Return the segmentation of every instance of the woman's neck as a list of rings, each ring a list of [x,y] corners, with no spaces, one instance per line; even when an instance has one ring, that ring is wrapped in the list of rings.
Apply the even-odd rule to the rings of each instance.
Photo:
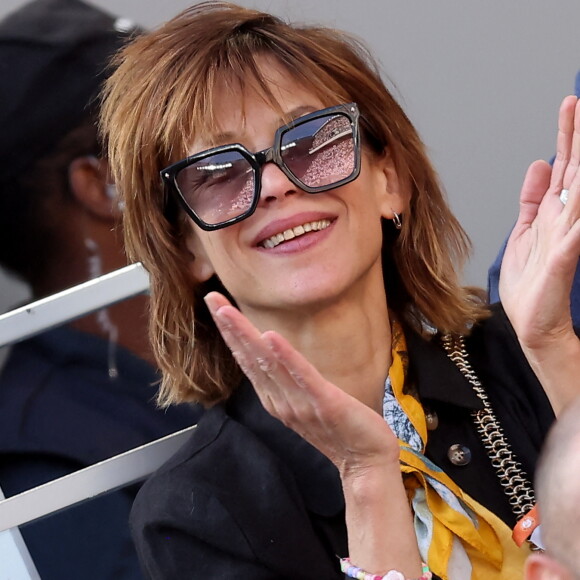
[[[314,365],[325,378],[378,412],[382,407],[384,384],[391,362],[391,328],[386,298],[381,280],[380,288],[375,284],[375,291],[355,292],[332,301],[286,312],[256,310],[244,308],[244,312],[260,330],[275,330],[281,334]]]

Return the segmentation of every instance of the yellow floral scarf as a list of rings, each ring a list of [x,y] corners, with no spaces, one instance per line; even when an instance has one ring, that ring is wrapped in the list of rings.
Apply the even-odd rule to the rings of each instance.
[[[421,439],[422,447],[420,451],[400,439],[400,461],[406,490],[414,512],[416,533],[422,558],[426,561],[433,572],[445,580],[515,580],[522,578],[524,561],[529,551],[527,544],[518,549],[511,536],[511,529],[499,518],[461,490],[444,472],[423,455],[427,440],[427,430],[425,413],[420,403],[413,395],[403,392],[407,363],[406,343],[400,325],[393,324],[392,365],[389,372],[390,385],[395,398]]]

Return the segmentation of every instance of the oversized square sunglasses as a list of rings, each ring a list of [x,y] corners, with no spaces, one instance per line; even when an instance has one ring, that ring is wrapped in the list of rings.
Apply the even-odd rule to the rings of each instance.
[[[261,190],[261,168],[267,163],[273,163],[280,168],[292,183],[305,192],[313,194],[327,191],[353,181],[360,173],[359,111],[355,102],[326,108],[300,117],[277,129],[272,147],[254,154],[238,143],[212,148],[188,157],[161,171],[161,178],[178,203],[197,225],[204,230],[215,230],[229,226],[247,218],[253,214],[258,204]]]

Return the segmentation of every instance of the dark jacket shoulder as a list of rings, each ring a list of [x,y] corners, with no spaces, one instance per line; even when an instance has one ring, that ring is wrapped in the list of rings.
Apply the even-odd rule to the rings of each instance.
[[[227,406],[219,405],[206,412],[192,436],[174,457],[142,487],[133,508],[131,522],[142,565],[149,577],[157,579],[185,577],[194,573],[198,577],[255,579],[333,577],[341,578],[337,558],[329,559],[329,543],[344,555],[346,541],[343,520],[343,502],[336,470],[327,460],[302,439],[267,414],[257,400],[250,385],[245,382]],[[303,477],[292,468],[299,455],[302,465]],[[329,484],[326,501],[319,502],[326,480]]]

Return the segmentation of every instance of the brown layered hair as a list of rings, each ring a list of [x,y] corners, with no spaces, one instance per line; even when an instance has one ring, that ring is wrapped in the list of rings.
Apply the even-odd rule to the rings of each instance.
[[[384,222],[383,267],[389,305],[396,315],[416,324],[423,318],[442,331],[465,332],[485,311],[474,293],[460,286],[457,274],[470,249],[467,236],[450,211],[419,136],[383,82],[375,62],[361,43],[344,32],[322,27],[291,25],[272,15],[222,2],[205,2],[189,8],[157,30],[138,38],[120,53],[104,93],[101,124],[114,177],[125,204],[124,228],[127,250],[133,259],[142,261],[151,276],[151,335],[154,351],[163,374],[159,398],[162,405],[191,399],[209,405],[229,397],[242,375],[214,325],[201,297],[211,289],[225,290],[215,277],[201,285],[192,281],[188,266],[192,256],[185,250],[183,219],[173,213],[158,176],[162,169],[185,155],[193,138],[210,136],[217,126],[213,96],[220,86],[235,86],[242,94],[246,86],[259,87],[266,102],[276,104],[257,62],[265,56],[277,62],[289,75],[328,105],[356,101],[361,112],[361,127],[365,146],[381,154],[388,147],[400,179],[409,184],[411,205],[403,217],[403,229],[396,231],[389,220]]]

